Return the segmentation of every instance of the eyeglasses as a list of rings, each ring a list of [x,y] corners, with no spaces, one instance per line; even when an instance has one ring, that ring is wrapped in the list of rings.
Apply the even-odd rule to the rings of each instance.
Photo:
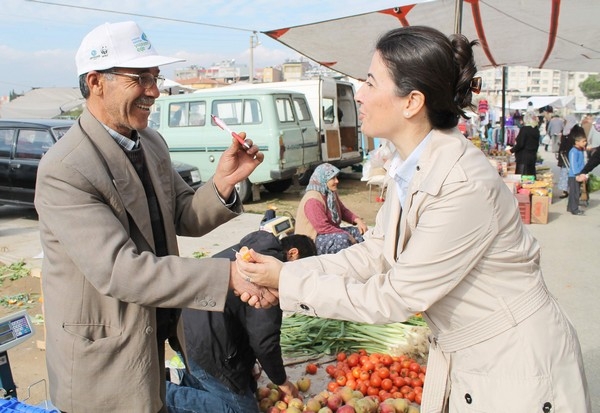
[[[138,84],[145,89],[150,89],[155,85],[160,89],[164,83],[165,78],[161,76],[155,76],[149,73],[144,73],[138,74],[128,73],[113,71],[109,71],[105,73],[130,77],[133,79],[137,79]]]

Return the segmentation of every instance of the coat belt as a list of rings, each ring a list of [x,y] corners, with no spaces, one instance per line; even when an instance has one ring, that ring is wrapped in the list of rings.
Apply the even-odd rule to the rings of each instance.
[[[449,366],[446,357],[446,353],[452,353],[486,341],[516,326],[537,311],[550,297],[545,285],[540,282],[536,286],[514,298],[508,303],[501,299],[501,307],[489,315],[481,319],[455,330],[439,333],[435,336],[431,336],[427,367],[426,385],[424,386],[421,410],[422,413],[439,413],[443,411],[448,394],[447,383],[449,372]]]

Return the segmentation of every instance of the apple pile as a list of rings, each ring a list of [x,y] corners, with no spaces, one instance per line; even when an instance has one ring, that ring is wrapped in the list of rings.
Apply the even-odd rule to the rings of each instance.
[[[382,402],[377,396],[364,396],[359,390],[353,390],[347,386],[339,387],[333,392],[324,390],[305,401],[285,395],[277,389],[276,385],[270,383],[265,387],[260,387],[257,391],[260,411],[267,413],[420,413],[420,408],[404,398],[389,398]],[[309,379],[303,376],[303,380]]]

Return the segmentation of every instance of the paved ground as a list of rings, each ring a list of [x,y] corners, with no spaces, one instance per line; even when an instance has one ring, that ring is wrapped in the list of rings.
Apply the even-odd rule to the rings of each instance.
[[[594,411],[600,413],[600,316],[600,269],[600,192],[590,194],[590,201],[584,216],[574,216],[566,212],[566,200],[555,198],[550,208],[549,221],[547,225],[533,224],[527,227],[535,235],[542,247],[542,265],[547,284],[571,318],[578,332],[582,346]],[[33,267],[42,266],[39,257],[41,250],[38,238],[36,214],[19,208],[0,207],[0,262],[9,263],[24,259]],[[245,214],[207,235],[201,240],[181,238],[181,254],[187,257],[196,251],[217,252],[229,246],[249,232],[257,229],[262,216],[258,214]],[[22,365],[29,365],[32,359],[43,360],[43,353],[32,349],[21,351],[19,347],[9,351],[17,384],[24,388],[39,377],[45,377],[45,371],[23,371]],[[550,165],[556,172],[555,161],[552,154],[541,152],[546,164]],[[596,171],[600,177],[600,169]]]

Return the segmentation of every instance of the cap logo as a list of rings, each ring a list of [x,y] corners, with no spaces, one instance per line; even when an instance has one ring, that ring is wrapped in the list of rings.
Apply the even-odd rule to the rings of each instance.
[[[134,37],[132,40],[134,47],[136,48],[137,52],[142,53],[150,49],[151,49],[151,44],[147,37],[145,33],[143,33],[138,37]]]

